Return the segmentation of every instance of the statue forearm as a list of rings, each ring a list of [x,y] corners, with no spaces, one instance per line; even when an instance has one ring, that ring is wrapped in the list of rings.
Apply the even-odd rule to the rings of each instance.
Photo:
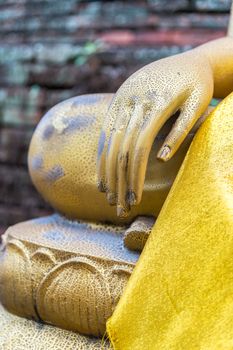
[[[233,91],[233,37],[226,37],[220,39],[209,42],[195,49],[194,50],[200,54],[200,52],[204,54],[208,59],[212,68],[214,77],[214,97],[223,98]]]

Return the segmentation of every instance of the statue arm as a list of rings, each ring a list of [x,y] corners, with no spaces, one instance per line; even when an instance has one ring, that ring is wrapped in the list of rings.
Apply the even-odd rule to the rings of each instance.
[[[211,65],[213,73],[214,79],[214,97],[220,98],[224,98],[233,91],[233,37],[224,37],[226,38],[219,39],[200,46],[195,50],[205,55],[208,59]]]
[[[154,62],[142,68],[127,79],[117,92],[106,116],[101,134],[98,163],[98,184],[101,191],[106,192],[109,203],[117,206],[118,216],[127,216],[131,206],[139,203],[142,195],[148,159],[154,139],[163,125],[176,111],[180,113],[158,154],[158,158],[165,161],[169,160],[175,153],[189,132],[207,108],[213,96],[224,97],[232,90],[232,77],[233,69],[232,64],[233,38],[223,38],[206,44],[190,51]]]

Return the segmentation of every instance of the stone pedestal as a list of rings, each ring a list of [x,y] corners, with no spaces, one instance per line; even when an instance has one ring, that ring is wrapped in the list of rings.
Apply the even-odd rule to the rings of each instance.
[[[0,301],[9,312],[19,316],[37,321],[40,325],[33,327],[37,329],[42,324],[51,324],[58,327],[90,336],[102,337],[105,332],[107,319],[111,316],[138,259],[139,253],[130,250],[124,246],[123,237],[126,227],[95,224],[82,222],[72,222],[56,214],[51,216],[18,224],[8,229],[4,236],[0,255],[1,259],[0,270]]]

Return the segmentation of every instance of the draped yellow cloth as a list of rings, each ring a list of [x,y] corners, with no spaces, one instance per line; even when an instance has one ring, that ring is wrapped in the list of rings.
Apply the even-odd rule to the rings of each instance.
[[[127,350],[183,350],[216,350],[224,350],[233,349],[233,92],[215,109],[197,133],[148,241],[123,295],[113,315],[108,321],[107,328],[114,349]]]

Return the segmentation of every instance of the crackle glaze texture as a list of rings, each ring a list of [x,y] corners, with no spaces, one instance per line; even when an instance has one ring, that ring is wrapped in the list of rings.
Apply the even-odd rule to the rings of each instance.
[[[57,215],[33,220],[18,224],[8,229],[3,238],[4,243],[0,256],[1,260],[0,271],[0,299],[2,304],[11,312],[20,316],[55,325],[62,328],[93,336],[102,336],[106,328],[106,322],[117,304],[130,275],[139,257],[139,253],[131,251],[124,246],[123,237],[126,227],[100,225],[82,222],[72,222]]]
[[[97,149],[100,155],[102,146],[98,144],[100,131],[102,127],[104,117],[113,98],[113,94],[99,94],[95,95],[84,95],[67,100],[53,107],[43,118],[37,127],[30,145],[28,161],[30,174],[33,182],[39,192],[55,209],[70,218],[87,220],[106,221],[115,223],[130,222],[138,215],[158,215],[194,135],[198,125],[194,127],[177,153],[167,164],[156,159],[156,155],[176,117],[174,117],[163,127],[154,141],[148,164],[142,199],[139,205],[133,208],[129,217],[124,220],[117,217],[115,208],[109,205],[104,194],[99,192],[97,188]]]
[[[76,333],[40,323],[32,321],[19,317],[7,312],[0,304],[0,349],[3,350],[105,350],[109,349],[109,344],[98,339],[85,336]]]
[[[139,350],[143,349],[174,350],[232,350],[233,300],[233,118],[233,93],[218,105],[201,127],[195,137],[169,194],[153,229],[120,301],[108,324],[108,330],[115,350]]]
[[[127,216],[131,206],[137,205],[141,202],[149,157],[154,140],[163,125],[175,112],[179,112],[179,116],[166,137],[153,156],[165,161],[169,160],[176,152],[196,122],[205,111],[212,97],[222,98],[228,95],[233,89],[233,39],[229,37],[210,42],[187,52],[154,62],[144,67],[129,77],[118,90],[106,115],[100,137],[100,152],[98,162],[98,182],[100,191],[106,192],[106,197],[110,204],[117,205],[117,212],[119,216]],[[156,173],[156,165],[153,172]]]
[[[125,231],[124,236],[124,245],[131,250],[142,251],[149,236],[155,223],[155,221],[154,217],[137,217],[130,227]]]

